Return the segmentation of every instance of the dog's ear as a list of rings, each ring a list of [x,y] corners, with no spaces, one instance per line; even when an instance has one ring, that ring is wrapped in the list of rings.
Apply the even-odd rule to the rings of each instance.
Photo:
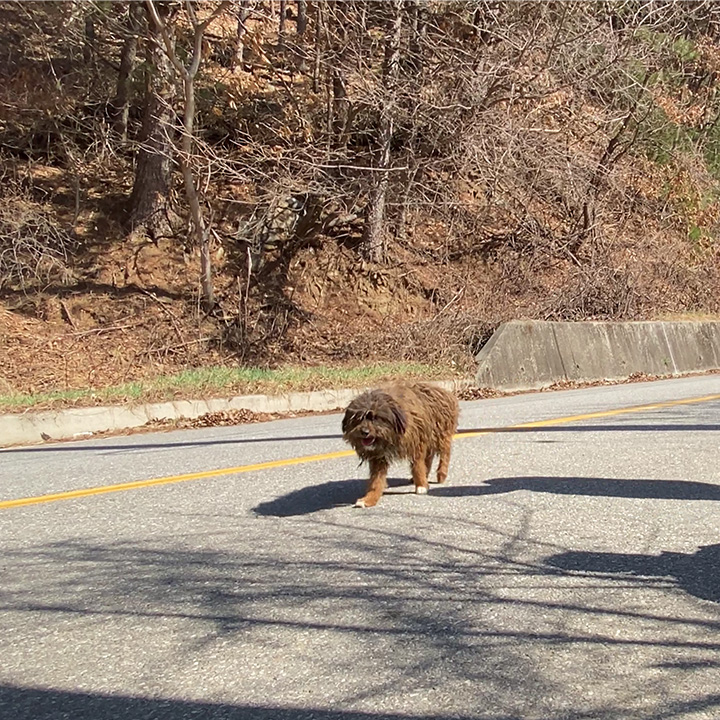
[[[405,433],[407,426],[407,418],[401,407],[396,403],[392,401],[391,407],[394,429],[398,435],[402,435]]]
[[[344,435],[357,423],[353,421],[356,421],[357,413],[353,412],[348,408],[345,413],[344,417],[342,421],[342,431]]]

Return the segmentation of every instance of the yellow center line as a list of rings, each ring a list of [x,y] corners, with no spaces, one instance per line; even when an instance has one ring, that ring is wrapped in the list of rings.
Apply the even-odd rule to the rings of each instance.
[[[6,509],[112,493],[202,479],[264,470],[349,457],[355,454],[353,450],[344,450],[329,453],[310,455],[219,469],[88,488],[4,501],[0,501],[0,509]],[[542,420],[501,427],[480,429],[457,433],[454,437],[459,439],[509,431],[516,429],[549,427],[578,421],[622,415],[691,404],[720,400],[720,393],[700,397],[657,403]]]
[[[247,465],[144,480],[89,488],[5,501],[0,501],[0,509],[17,507],[85,497],[102,494],[183,482],[194,480],[263,470],[306,463],[316,462],[349,456],[355,454],[351,449],[342,451],[264,462]]]
[[[642,405],[604,411],[600,411],[539,421],[535,421],[497,428],[487,428],[458,433],[455,438],[483,436],[487,434],[526,428],[537,428],[560,425],[585,420],[616,416],[677,406],[720,400],[720,394],[714,394],[700,397]]]

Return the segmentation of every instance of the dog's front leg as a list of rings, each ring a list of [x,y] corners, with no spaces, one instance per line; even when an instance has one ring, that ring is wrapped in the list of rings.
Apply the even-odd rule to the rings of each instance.
[[[376,505],[383,493],[386,486],[388,467],[388,463],[380,459],[370,459],[370,477],[368,483],[366,495],[355,502],[355,507],[371,507]]]

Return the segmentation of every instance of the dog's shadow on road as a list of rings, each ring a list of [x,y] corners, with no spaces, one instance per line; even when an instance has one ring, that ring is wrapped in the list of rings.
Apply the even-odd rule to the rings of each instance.
[[[263,516],[288,517],[308,514],[337,507],[348,506],[353,506],[356,500],[365,494],[367,479],[348,479],[350,480],[331,481],[303,488],[258,505],[252,510],[255,514]],[[388,494],[405,492],[405,485],[411,491],[411,480],[404,478],[388,478]]]
[[[683,500],[720,500],[720,485],[686,480],[624,479],[592,477],[509,477],[489,479],[478,485],[439,485],[431,482],[430,496],[449,498],[496,495],[520,491],[526,491],[564,495]],[[366,479],[350,479],[349,480],[331,481],[303,488],[258,505],[253,509],[257,515],[283,517],[303,515],[340,506],[351,506],[365,493]],[[407,478],[389,478],[385,495],[412,493],[412,481]]]

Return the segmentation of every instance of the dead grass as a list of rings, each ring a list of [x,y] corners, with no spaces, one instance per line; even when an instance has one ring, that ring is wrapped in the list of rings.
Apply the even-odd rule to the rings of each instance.
[[[686,311],[682,312],[662,314],[656,318],[661,321],[670,322],[697,322],[716,321],[720,320],[720,314],[702,311]]]

